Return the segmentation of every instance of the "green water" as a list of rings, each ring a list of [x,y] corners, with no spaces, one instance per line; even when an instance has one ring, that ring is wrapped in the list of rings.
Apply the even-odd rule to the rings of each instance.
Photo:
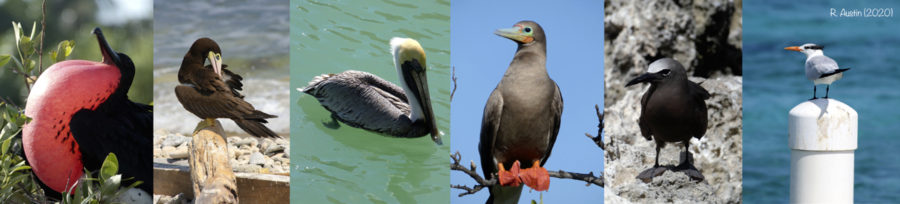
[[[291,145],[291,202],[296,203],[449,203],[449,180],[448,159],[450,143],[449,124],[451,82],[450,77],[450,1],[359,1],[327,2],[292,0],[291,5],[291,42]],[[321,122],[330,120],[329,113],[312,97],[299,92],[295,89],[304,86],[315,76],[325,73],[336,73],[351,69],[370,72],[392,82],[398,82],[398,76],[392,62],[389,44],[390,37],[416,38],[426,50],[429,84],[434,110],[439,128],[444,133],[442,146],[435,145],[429,137],[409,139],[387,137],[344,125],[337,129],[326,128]]]

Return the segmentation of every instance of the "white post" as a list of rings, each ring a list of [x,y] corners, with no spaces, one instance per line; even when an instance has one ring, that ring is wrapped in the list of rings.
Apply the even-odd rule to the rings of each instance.
[[[832,99],[818,99],[797,104],[789,113],[789,145],[791,152],[790,203],[853,203],[854,152],[857,148],[858,116],[856,111],[842,102]]]

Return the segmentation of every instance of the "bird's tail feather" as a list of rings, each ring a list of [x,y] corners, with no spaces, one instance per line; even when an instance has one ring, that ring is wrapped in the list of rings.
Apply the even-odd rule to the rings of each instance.
[[[275,138],[280,136],[275,133],[270,129],[264,125],[266,121],[262,119],[233,119],[236,124],[242,129],[246,132],[256,137],[267,138]]]
[[[335,76],[337,74],[330,73],[332,74],[324,74],[317,76],[316,76],[310,81],[306,87],[302,87],[298,89],[298,90],[302,92],[309,93],[310,90],[315,89],[316,85],[321,82],[326,80],[331,77]]]
[[[264,123],[267,122],[265,119],[278,117],[277,116],[269,114],[266,113],[258,110],[252,110],[254,111],[250,114],[244,115],[243,118],[245,119],[262,120],[260,121]]]

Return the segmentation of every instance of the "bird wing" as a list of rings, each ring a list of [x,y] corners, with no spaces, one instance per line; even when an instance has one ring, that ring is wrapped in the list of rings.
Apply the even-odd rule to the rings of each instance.
[[[563,109],[563,99],[561,93],[557,84],[551,80],[552,83],[555,88],[555,92],[553,96],[551,107],[553,121],[554,125],[552,134],[550,135],[549,142],[546,152],[543,157],[541,163],[541,167],[545,164],[551,153],[558,135],[559,129],[560,129],[561,117]]]
[[[330,111],[339,120],[347,125],[393,136],[404,136],[408,133],[413,121],[408,120],[411,110],[404,91],[398,86],[367,72],[350,70],[337,74],[329,74],[316,77],[303,91],[315,97],[323,107]]]
[[[834,60],[826,56],[822,55],[820,56],[816,56],[809,58],[806,63],[806,67],[810,67],[816,71],[821,77],[827,74],[832,73],[839,68],[838,64]]]
[[[651,85],[649,89],[645,92],[641,99],[641,114],[638,121],[642,136],[648,141],[652,139],[652,132],[649,125],[649,121],[644,117],[648,101],[649,101],[652,94],[655,90],[655,86]]]
[[[134,181],[142,181],[140,188],[148,192],[152,192],[153,181],[152,172],[152,127],[153,123],[152,106],[125,101],[125,105],[113,110],[106,105],[102,105],[95,110],[83,109],[74,114],[70,123],[70,128],[72,136],[78,144],[82,162],[85,168],[92,171],[98,171],[109,153],[115,153],[118,159],[119,167],[119,173],[123,174],[123,179],[135,178],[125,183],[129,184]],[[111,105],[111,100],[106,102]]]
[[[199,117],[212,118],[230,118],[253,119],[258,119],[264,121],[263,119],[276,117],[257,110],[249,103],[238,97],[234,96],[231,92],[221,88],[225,87],[224,83],[215,83],[218,91],[210,92],[194,86],[180,85],[175,87],[175,92],[178,99],[185,108]]]
[[[231,89],[232,95],[233,93],[236,97],[243,98],[244,98],[244,95],[243,95],[239,92],[242,91],[243,83],[242,84],[243,77],[227,69],[228,65],[223,64],[222,69],[224,77],[224,83]],[[211,69],[211,65],[207,65],[206,69]]]
[[[186,65],[192,67],[182,67],[179,71],[179,81],[193,85],[198,91],[203,93],[222,92],[228,92],[235,95],[235,97],[242,98],[244,97],[235,90],[241,90],[243,85],[240,83],[241,77],[228,70],[222,71],[228,73],[227,76],[234,79],[230,79],[230,84],[226,84],[226,83],[221,76],[212,71],[210,66],[203,67],[203,65]],[[181,71],[184,70],[198,70],[200,71],[189,72],[185,72],[183,78]],[[231,77],[236,76],[238,77]]]
[[[711,95],[707,90],[698,84],[691,81],[687,81],[691,87],[689,89],[690,93],[693,103],[698,104],[692,112],[701,120],[694,124],[697,125],[692,129],[696,131],[692,135],[699,139],[705,134],[707,128],[708,122],[707,108],[706,105],[705,100],[709,99]]]
[[[498,133],[500,121],[504,104],[502,95],[498,87],[493,90],[485,106],[483,115],[479,145],[479,150],[483,174],[485,178],[489,179],[493,177],[493,173],[498,170],[494,161],[492,150]]]

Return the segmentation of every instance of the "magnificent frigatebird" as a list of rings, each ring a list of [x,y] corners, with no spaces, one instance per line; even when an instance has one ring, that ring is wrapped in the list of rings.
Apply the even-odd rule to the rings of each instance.
[[[814,82],[814,95],[810,100],[817,99],[816,94],[816,85],[826,84],[826,95],[824,98],[828,99],[828,93],[831,83],[842,78],[843,72],[848,70],[851,68],[839,68],[838,64],[831,58],[823,54],[823,46],[810,43],[808,43],[801,46],[793,46],[784,48],[784,49],[804,53],[807,57],[805,65],[805,72],[807,79]]]
[[[656,141],[656,158],[654,166],[646,172],[659,172],[659,151],[669,142],[682,142],[685,148],[686,156],[673,170],[697,170],[691,162],[690,153],[688,152],[689,140],[693,137],[700,139],[706,132],[708,118],[705,100],[709,98],[710,94],[698,84],[688,80],[686,72],[680,63],[670,58],[664,58],[655,61],[649,65],[648,72],[633,79],[627,83],[625,87],[640,83],[650,83],[650,87],[641,98],[641,114],[639,120],[640,129],[644,139]],[[702,175],[697,175],[687,172],[689,176],[697,180],[703,180]],[[639,178],[646,179],[643,172]]]
[[[391,83],[372,74],[366,72],[351,70],[336,74],[327,74],[315,77],[307,86],[299,91],[315,96],[320,104],[332,113],[332,118],[339,120],[351,126],[395,137],[416,138],[430,134],[435,143],[442,144],[439,132],[436,125],[431,103],[426,74],[427,69],[425,51],[415,39],[394,37],[390,42],[395,67],[401,80],[401,87]]]
[[[479,148],[483,172],[486,178],[493,178],[496,173],[501,186],[490,187],[490,196],[486,203],[517,203],[522,189],[519,183],[523,182],[531,188],[541,191],[549,188],[549,173],[542,167],[549,157],[559,131],[563,102],[560,90],[555,82],[549,77],[546,67],[546,38],[540,25],[532,21],[519,21],[513,28],[497,30],[495,34],[516,41],[518,47],[513,59],[500,82],[492,92],[484,108]],[[519,172],[520,166],[525,168]],[[508,172],[504,167],[510,167]]]
[[[34,84],[27,100],[25,115],[33,119],[23,127],[23,143],[25,155],[34,173],[44,185],[57,192],[72,191],[74,186],[82,176],[85,169],[96,173],[109,153],[116,153],[118,160],[120,173],[126,178],[135,178],[125,182],[126,185],[138,181],[142,181],[138,188],[148,193],[152,191],[153,182],[152,167],[152,106],[132,102],[128,98],[127,94],[134,78],[135,68],[129,56],[114,51],[107,42],[99,28],[94,28],[93,33],[97,39],[103,58],[102,62],[79,60],[69,60],[56,63],[43,72]]]
[[[176,86],[175,92],[178,99],[185,109],[206,121],[207,125],[214,125],[214,118],[227,118],[232,120],[244,131],[255,137],[281,137],[262,123],[268,123],[266,119],[277,117],[255,109],[252,105],[244,100],[244,96],[238,92],[242,89],[241,76],[234,73],[227,69],[227,65],[222,64],[221,50],[216,42],[208,38],[200,38],[195,41],[184,57],[178,73],[178,79],[181,85]],[[210,65],[204,66],[206,60],[210,61]]]

